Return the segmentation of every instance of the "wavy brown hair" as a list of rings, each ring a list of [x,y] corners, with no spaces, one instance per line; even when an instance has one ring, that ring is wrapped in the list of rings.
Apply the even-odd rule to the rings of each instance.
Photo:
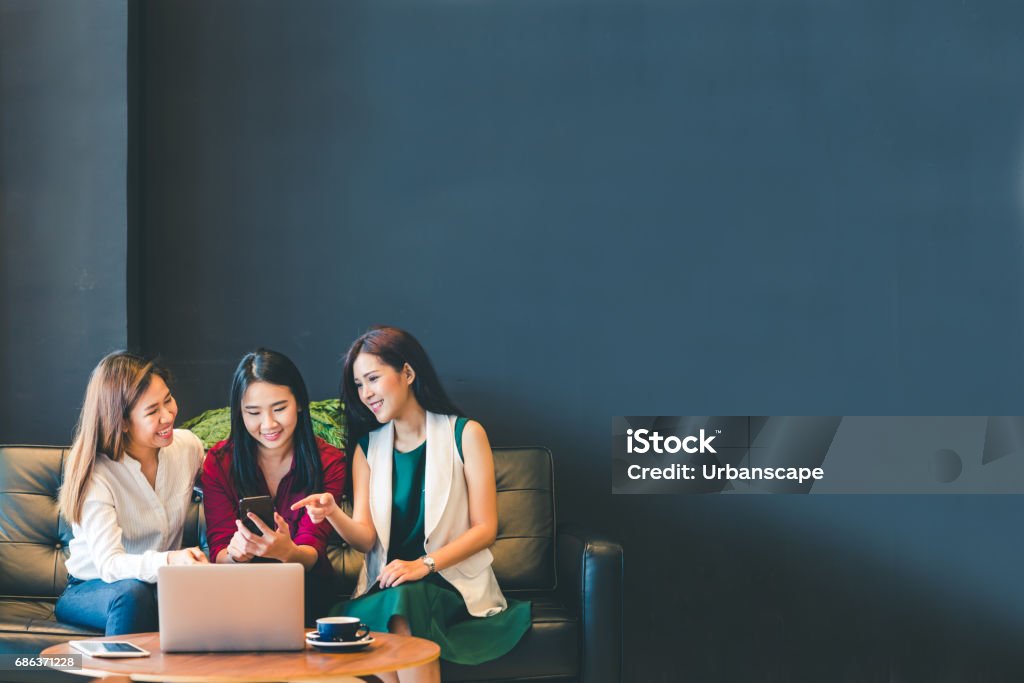
[[[143,393],[148,389],[154,374],[169,383],[169,373],[154,362],[125,351],[118,351],[105,356],[91,373],[70,453],[64,465],[64,476],[59,495],[59,511],[69,523],[80,523],[81,509],[85,493],[91,478],[97,453],[101,453],[115,461],[120,461],[124,456],[127,444],[127,432],[131,411]]]

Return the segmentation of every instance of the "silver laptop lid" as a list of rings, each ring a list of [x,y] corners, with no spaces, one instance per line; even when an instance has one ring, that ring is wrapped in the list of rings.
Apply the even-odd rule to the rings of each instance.
[[[158,575],[159,622],[161,649],[166,652],[299,650],[304,648],[303,614],[304,610],[304,569],[299,563],[282,564],[200,565],[159,567]]]

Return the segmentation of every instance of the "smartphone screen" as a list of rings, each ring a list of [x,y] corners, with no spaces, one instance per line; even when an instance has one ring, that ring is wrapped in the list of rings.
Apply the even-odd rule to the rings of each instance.
[[[266,525],[272,529],[276,528],[273,513],[273,506],[271,496],[255,496],[239,499],[239,518],[250,531],[260,536],[264,535],[250,518],[249,520],[247,513],[252,512]]]

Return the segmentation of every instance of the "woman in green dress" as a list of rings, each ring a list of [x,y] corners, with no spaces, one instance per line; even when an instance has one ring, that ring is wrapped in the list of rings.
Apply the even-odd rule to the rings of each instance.
[[[314,494],[296,503],[294,509],[304,505],[313,522],[328,521],[351,546],[367,556],[352,600],[337,605],[331,614],[357,616],[374,630],[424,637],[440,644],[443,660],[472,665],[494,659],[510,651],[530,626],[530,603],[504,599],[491,568],[490,550],[497,533],[496,489],[492,451],[482,425],[463,416],[448,398],[422,346],[408,333],[393,327],[373,328],[353,342],[346,356],[341,391],[350,430],[352,449],[353,515],[343,512],[329,493]],[[440,680],[437,666],[404,670],[390,680],[409,681]]]

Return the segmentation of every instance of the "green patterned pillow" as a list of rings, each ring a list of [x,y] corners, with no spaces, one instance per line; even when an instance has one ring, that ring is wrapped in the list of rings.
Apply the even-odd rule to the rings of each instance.
[[[344,450],[346,433],[341,402],[337,399],[310,402],[310,415],[314,434],[338,449]],[[230,415],[228,407],[207,411],[182,423],[180,427],[191,431],[201,439],[207,449],[230,436]]]

